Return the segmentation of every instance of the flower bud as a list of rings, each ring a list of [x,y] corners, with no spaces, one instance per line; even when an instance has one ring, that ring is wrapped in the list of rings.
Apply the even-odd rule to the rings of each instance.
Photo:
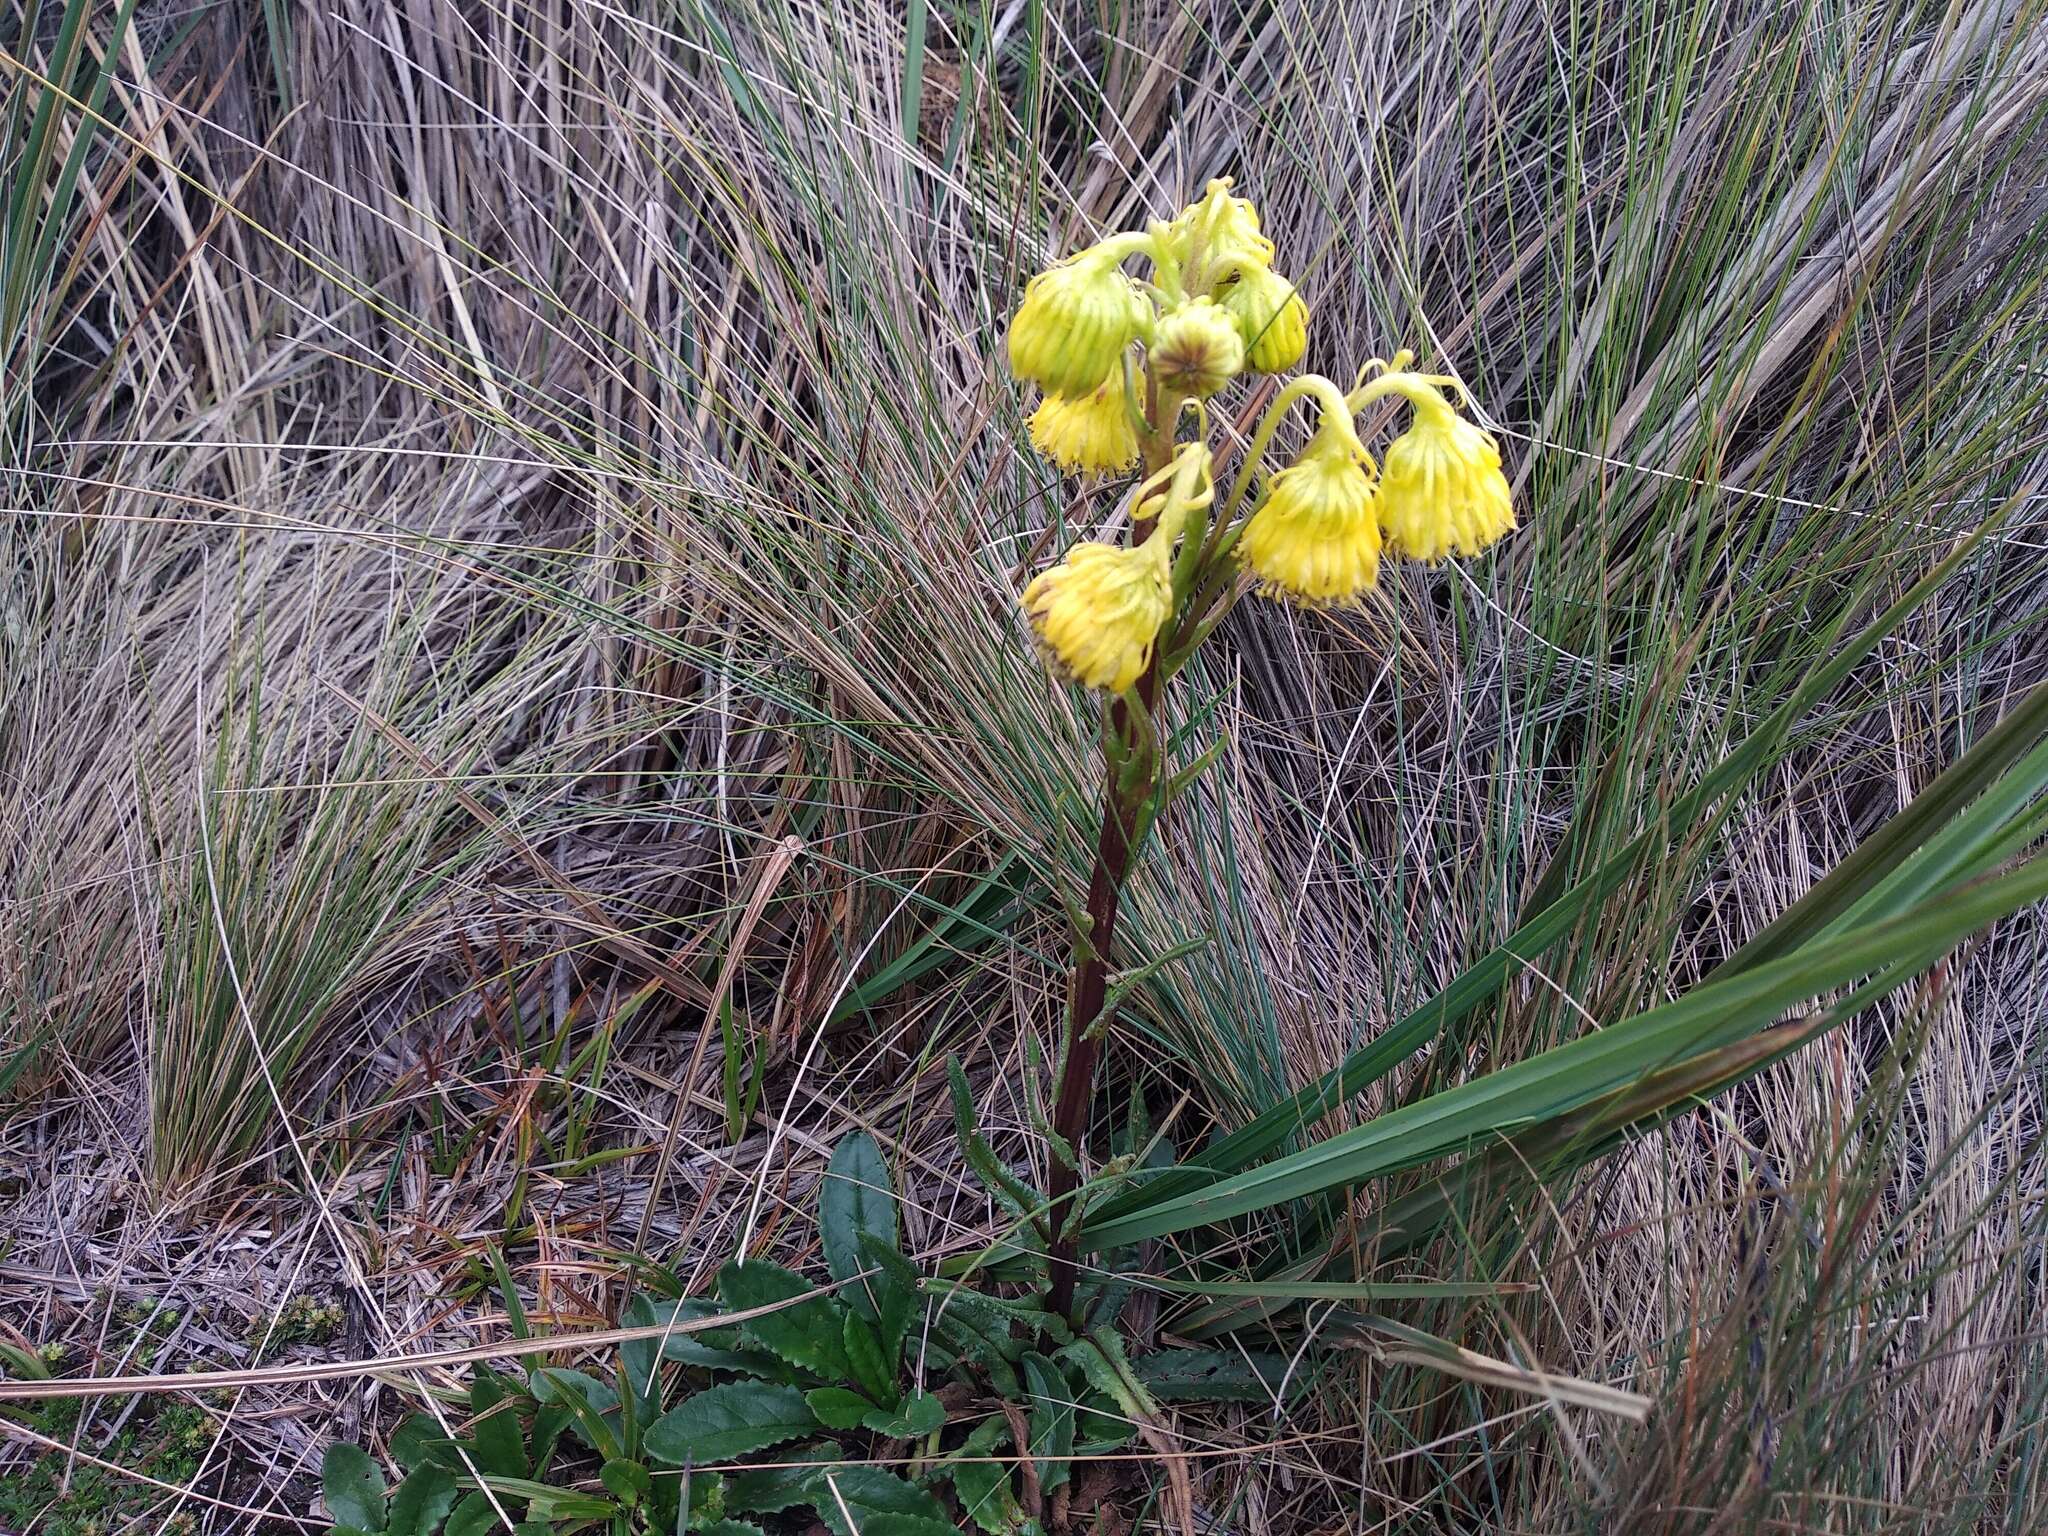
[[[1298,363],[1306,350],[1308,308],[1290,281],[1265,267],[1246,266],[1219,288],[1216,300],[1235,322],[1246,347],[1249,366],[1262,373],[1281,373]]]
[[[1081,396],[1089,393],[1120,365],[1125,348],[1142,333],[1151,310],[1144,297],[1118,266],[1123,254],[1115,246],[1095,247],[1035,276],[1028,284],[1006,341],[1013,372],[1054,395]]]
[[[1244,344],[1233,319],[1211,300],[1202,297],[1180,305],[1159,318],[1148,353],[1149,363],[1161,385],[1183,396],[1206,397],[1222,387],[1245,367]]]

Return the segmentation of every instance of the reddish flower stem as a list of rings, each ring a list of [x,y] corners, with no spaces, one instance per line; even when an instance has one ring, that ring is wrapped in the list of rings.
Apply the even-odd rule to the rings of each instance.
[[[1063,1063],[1051,1123],[1058,1140],[1053,1149],[1048,1192],[1051,1227],[1047,1310],[1062,1318],[1071,1314],[1077,1277],[1077,1245],[1069,1229],[1076,1223],[1075,1197],[1081,1183],[1081,1158],[1107,1021],[1102,1019],[1121,897],[1136,850],[1133,842],[1142,810],[1156,793],[1160,768],[1155,731],[1132,732],[1129,705],[1120,697],[1109,706],[1111,739],[1127,744],[1139,760],[1127,793],[1119,793],[1116,763],[1106,762],[1102,817],[1086,901],[1087,943],[1072,971],[1063,1032]],[[1179,402],[1148,377],[1148,413],[1160,426],[1145,438],[1145,461],[1148,477],[1172,460]],[[1142,708],[1154,716],[1160,689],[1157,649],[1135,689]],[[1150,523],[1134,523],[1132,544],[1141,544],[1152,534]]]

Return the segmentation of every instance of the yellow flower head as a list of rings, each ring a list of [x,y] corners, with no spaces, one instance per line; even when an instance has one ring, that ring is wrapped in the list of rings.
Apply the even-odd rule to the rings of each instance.
[[[1274,476],[1266,499],[1246,525],[1237,549],[1245,565],[1259,578],[1263,594],[1314,607],[1352,604],[1376,582],[1381,545],[1374,486],[1365,451],[1347,417],[1327,412],[1318,431],[1294,464]]]
[[[1157,535],[1135,549],[1088,541],[1072,546],[1062,562],[1039,574],[1025,589],[1020,602],[1050,656],[1061,672],[1084,686],[1120,692],[1135,685],[1149,663],[1154,643],[1169,610],[1168,538]]]
[[[1221,177],[1209,183],[1202,198],[1186,208],[1166,226],[1169,247],[1180,261],[1198,261],[1205,270],[1219,273],[1236,263],[1268,266],[1276,253],[1273,242],[1262,233],[1257,209],[1249,200],[1230,196],[1231,180]]]
[[[1218,288],[1217,301],[1235,322],[1246,347],[1249,366],[1262,373],[1284,372],[1299,362],[1306,348],[1308,308],[1290,281],[1262,266],[1245,266]]]
[[[1490,435],[1462,418],[1441,395],[1431,388],[1426,393],[1403,390],[1415,407],[1411,427],[1388,447],[1379,494],[1380,520],[1390,546],[1410,558],[1433,562],[1447,555],[1477,555],[1517,525],[1497,445]]]
[[[1083,472],[1115,472],[1129,468],[1138,458],[1139,443],[1126,406],[1123,369],[1119,367],[1087,394],[1071,398],[1048,394],[1028,420],[1032,441],[1045,456],[1064,469]],[[1141,393],[1144,385],[1142,371],[1134,381]]]
[[[1158,321],[1148,353],[1149,362],[1161,384],[1185,396],[1206,397],[1222,387],[1245,367],[1245,348],[1236,324],[1229,314],[1208,298],[1197,298],[1167,311]]]
[[[1007,337],[1007,350],[1014,373],[1056,395],[1087,395],[1119,366],[1124,349],[1143,332],[1151,312],[1146,299],[1119,267],[1127,248],[1105,241],[1031,278]]]

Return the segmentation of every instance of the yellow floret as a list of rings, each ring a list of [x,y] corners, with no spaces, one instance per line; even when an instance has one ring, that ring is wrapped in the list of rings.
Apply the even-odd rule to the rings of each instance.
[[[1022,593],[1021,603],[1050,657],[1062,673],[1084,686],[1120,692],[1133,686],[1144,672],[1170,604],[1166,540],[1157,538],[1133,549],[1089,541],[1075,545],[1061,563],[1039,574]]]
[[[1501,470],[1499,448],[1490,434],[1461,418],[1443,398],[1409,393],[1416,409],[1411,427],[1388,447],[1379,494],[1379,519],[1390,547],[1406,557],[1433,562],[1447,555],[1477,555],[1517,526],[1507,481]]]
[[[1139,456],[1139,442],[1126,403],[1123,369],[1119,367],[1086,395],[1070,398],[1048,394],[1028,420],[1032,441],[1047,458],[1064,468],[1084,472],[1115,472],[1129,468]],[[1143,390],[1142,372],[1136,380],[1136,388]]]
[[[1274,477],[1266,498],[1248,522],[1237,546],[1241,560],[1259,578],[1262,594],[1314,607],[1355,603],[1377,580],[1381,543],[1374,488],[1365,453],[1347,419],[1329,416],[1297,461]]]

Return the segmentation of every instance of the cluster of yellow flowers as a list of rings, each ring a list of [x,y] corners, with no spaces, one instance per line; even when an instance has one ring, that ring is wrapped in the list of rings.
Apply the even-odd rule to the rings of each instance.
[[[1425,561],[1479,553],[1517,525],[1493,437],[1460,416],[1444,390],[1460,391],[1456,380],[1411,372],[1412,354],[1369,364],[1349,393],[1319,375],[1305,375],[1280,390],[1253,440],[1236,490],[1212,522],[1208,447],[1175,441],[1185,413],[1206,425],[1205,401],[1243,373],[1285,373],[1306,351],[1309,311],[1293,284],[1272,268],[1275,251],[1252,204],[1219,180],[1175,219],[1101,241],[1031,279],[1007,337],[1011,367],[1045,394],[1029,421],[1033,443],[1063,469],[1116,474],[1143,461],[1150,474],[1133,501],[1131,546],[1083,542],[1026,587],[1022,605],[1056,664],[1085,686],[1122,692],[1139,681],[1182,602],[1228,606],[1242,584],[1206,582],[1209,569],[1248,570],[1261,594],[1311,606],[1354,604],[1376,583],[1382,551]],[[1318,405],[1320,423],[1292,463],[1246,494],[1285,412],[1302,398]],[[1357,434],[1356,416],[1388,396],[1408,401],[1412,419],[1378,466]],[[1142,282],[1123,271],[1128,258],[1143,255],[1152,269]],[[1195,612],[1186,627],[1198,638],[1220,613]]]

